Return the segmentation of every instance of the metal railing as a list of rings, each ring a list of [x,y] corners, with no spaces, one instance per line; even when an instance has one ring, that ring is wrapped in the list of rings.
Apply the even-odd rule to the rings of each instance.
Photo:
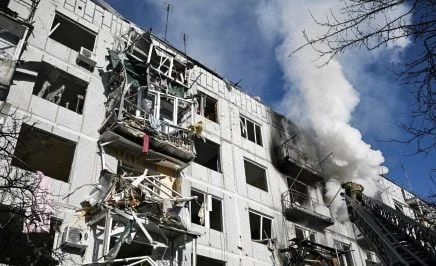
[[[369,197],[363,196],[362,200],[366,207],[369,208],[378,215],[388,221],[393,225],[400,231],[405,234],[410,238],[417,244],[420,245],[431,254],[436,257],[436,233],[432,229],[428,228],[409,217],[405,215],[401,212],[394,209],[374,199]]]
[[[290,160],[295,164],[303,167],[320,176],[322,176],[322,169],[316,159],[310,156],[302,151],[298,149],[294,146],[288,143],[283,143],[285,144],[282,144],[276,148],[276,154],[280,159],[284,159],[286,158]]]
[[[290,189],[282,194],[282,205],[285,210],[294,208],[303,209],[310,212],[322,217],[323,218],[330,221],[332,219],[330,209],[327,205],[316,200],[305,194],[293,189]]]
[[[373,199],[364,196],[361,203],[345,195],[350,219],[359,229],[359,230],[371,246],[376,252],[383,263],[387,265],[434,265],[435,260],[434,251],[435,244],[434,233],[407,217],[401,213]],[[407,234],[407,238],[403,237]]]

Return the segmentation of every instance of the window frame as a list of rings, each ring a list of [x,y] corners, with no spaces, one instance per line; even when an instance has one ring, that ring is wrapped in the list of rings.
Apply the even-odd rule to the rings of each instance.
[[[196,114],[206,118],[207,119],[215,123],[219,124],[218,113],[218,100],[202,91],[199,90],[197,94],[198,96],[198,108],[196,112]],[[209,98],[215,102],[215,120],[213,120],[205,116],[205,110],[208,97]]]
[[[193,195],[193,192],[199,194],[203,195],[203,200],[202,204],[208,201],[207,196],[211,196],[211,203],[213,207],[213,202],[214,200],[219,202],[220,208],[220,227],[219,229],[213,228],[211,226],[211,214],[214,210],[212,207],[212,211],[208,211],[207,209],[208,209],[205,203],[204,209],[205,208],[204,224],[203,225],[192,221],[192,214],[193,216],[192,209],[192,204],[197,204],[197,202],[193,203],[191,200],[190,203],[189,207],[191,218],[190,220],[192,224],[194,224],[213,230],[220,232],[224,232],[223,205],[223,200],[220,198],[208,193],[203,192],[199,190],[192,188],[191,189],[191,195]],[[201,210],[201,205],[200,208]]]
[[[265,240],[272,238],[273,228],[274,228],[273,223],[274,219],[273,218],[269,216],[256,211],[251,209],[250,208],[248,212],[249,214],[249,219],[250,233],[250,237],[252,241],[259,243],[266,244],[266,242]],[[260,239],[253,239],[253,235],[251,223],[252,223],[250,217],[251,215],[255,215],[259,217],[260,219],[260,226],[259,230],[260,234]],[[270,222],[270,227],[269,238],[263,238],[263,233],[264,235],[263,228],[264,219],[269,220]]]
[[[197,152],[196,157],[193,162],[206,168],[219,173],[222,173],[222,168],[221,149],[221,144],[211,140],[207,138],[205,138],[205,143],[203,139],[196,137],[195,137],[194,141],[194,145],[196,152]],[[198,162],[197,158],[198,152],[197,145],[196,147],[197,142],[199,143],[211,145],[216,145],[217,151],[218,149],[217,156],[218,154],[216,163],[217,161],[216,169],[211,168],[199,162]]]
[[[266,192],[269,192],[269,184],[267,174],[267,168],[248,159],[244,157],[244,172],[246,180],[246,184],[247,184],[254,187]],[[263,170],[264,173],[265,189],[262,188],[252,184],[248,183],[247,177],[246,162],[249,164],[250,164]]]
[[[11,161],[10,165],[27,172],[35,173],[40,171],[46,176],[69,184],[74,163],[78,142],[68,139],[45,130],[25,123],[24,122],[21,126],[17,141],[13,152],[14,156]],[[53,148],[50,147],[43,151],[44,147],[37,146],[36,151],[30,150],[36,148],[29,146],[37,143],[42,146],[44,145],[34,140],[37,138],[45,138],[50,141],[58,145],[64,145],[61,147],[67,151],[65,151],[66,155],[62,154],[65,158],[61,156],[61,160],[68,159],[68,163],[62,166],[67,167],[63,170],[66,172],[60,171],[62,175],[58,175],[60,172],[53,173],[54,169],[49,167],[48,169],[46,165],[42,165],[37,169],[33,169],[34,163],[30,162],[25,158],[25,154],[32,152],[33,154],[44,152],[47,156],[47,152],[54,153]],[[59,165],[59,160],[55,162],[55,164]],[[59,157],[59,150],[57,154]],[[60,149],[60,146],[56,148]]]
[[[307,229],[298,225],[295,225],[295,237],[297,237],[297,235],[296,231],[299,230],[303,232],[303,236],[305,240],[306,239],[312,242],[317,242],[317,237],[318,239],[316,232],[312,230]],[[312,235],[314,239],[312,241],[311,237]]]
[[[343,251],[347,251],[347,254],[344,255],[339,257],[339,258],[341,265],[348,266],[354,266],[355,264],[353,256],[351,251],[351,243],[349,244],[343,242],[335,239],[333,240],[334,244],[334,247],[339,250]]]
[[[89,50],[92,52],[94,52],[96,45],[98,34],[84,25],[75,21],[64,14],[60,12],[55,12],[50,28],[50,33],[48,36],[48,38],[68,48],[77,52],[80,52],[80,47],[84,47],[84,48]],[[78,50],[75,50],[77,49],[71,47],[63,42],[57,40],[57,38],[52,38],[52,35],[58,30],[59,26],[57,28],[55,24],[54,24],[56,20],[57,17],[70,23],[86,32],[94,37],[93,43],[92,45],[92,49],[88,49],[91,47],[87,47],[83,45],[80,46]]]
[[[240,121],[241,137],[242,137],[262,147],[263,147],[262,127],[260,124],[242,115],[240,115]],[[254,140],[250,140],[248,132],[247,121],[253,124],[253,134]]]

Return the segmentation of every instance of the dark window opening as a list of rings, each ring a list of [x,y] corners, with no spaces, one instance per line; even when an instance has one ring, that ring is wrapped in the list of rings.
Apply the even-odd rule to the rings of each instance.
[[[23,230],[25,219],[24,215],[20,215],[20,211],[10,211],[9,206],[7,205],[0,204],[0,226],[3,230],[0,230],[0,264],[15,265],[58,265],[58,262],[51,256],[55,237],[55,233],[59,231],[59,228],[62,222],[58,219],[53,217],[50,220],[49,232],[34,232],[24,233]]]
[[[217,144],[208,140],[205,142],[201,139],[197,137],[195,139],[195,144],[196,156],[194,162],[195,162],[208,168],[218,172],[221,172],[220,161],[220,145]]]
[[[263,240],[271,238],[271,233],[272,221],[271,219],[266,217],[250,211],[249,214],[250,229],[251,235],[251,239],[254,240]]]
[[[75,149],[75,143],[71,141],[58,137],[39,129],[23,124],[19,136],[11,164],[19,168],[33,172],[40,171],[44,173],[44,175],[66,182],[68,182]]]
[[[251,121],[246,118],[241,116],[240,119],[241,136],[261,146],[263,145],[262,139],[261,128],[259,125]]]
[[[266,174],[265,169],[254,164],[246,160],[244,160],[244,164],[246,179],[247,184],[254,186],[265,191],[268,191]]]
[[[82,115],[87,86],[87,83],[66,72],[62,71],[51,66],[45,66],[44,69],[41,69],[37,76],[33,90],[33,94],[44,99],[66,108]]]
[[[152,254],[153,248],[147,243],[143,240],[145,242],[138,242],[134,239],[130,244],[124,243],[122,243],[118,253],[117,254],[115,258],[116,259],[129,258],[133,257],[146,256],[151,256]],[[111,237],[110,244],[110,249],[112,249],[115,245],[120,239],[121,238]],[[111,263],[111,265],[118,266],[126,265],[126,262],[114,262],[116,263]],[[144,265],[148,265],[150,264],[146,264]]]
[[[303,240],[303,239],[307,239],[311,241],[312,242],[316,242],[316,234],[313,232],[299,227],[295,227],[295,232],[296,238]]]
[[[166,119],[167,121],[168,122],[173,122],[174,104],[174,99],[168,98],[163,98],[163,96],[160,100],[160,118],[165,121]]]
[[[191,196],[197,196],[197,200],[191,201],[191,222],[212,229],[222,232],[223,228],[222,223],[222,204],[221,200],[194,190],[191,190]],[[212,206],[208,206],[209,203]]]
[[[340,265],[348,266],[352,266],[354,265],[352,256],[350,248],[350,245],[346,244],[336,240],[334,240],[334,245],[336,249],[346,252],[347,253],[339,257],[340,263]]]
[[[197,114],[199,114],[214,122],[218,122],[217,117],[217,100],[203,93],[200,93],[197,99],[199,107],[197,110]]]
[[[223,261],[222,261],[198,255],[197,256],[197,266],[224,266],[227,264]]]
[[[212,199],[212,210],[209,214],[210,220],[210,228],[222,232],[222,205],[220,200],[213,198]]]
[[[80,51],[80,48],[83,47],[91,51],[95,50],[94,49],[94,45],[96,37],[96,34],[72,21],[64,16],[59,14],[55,14],[55,17],[51,28],[52,34],[48,37],[76,51]]]
[[[301,205],[306,205],[310,203],[310,200],[308,186],[293,179],[288,179],[288,185],[290,186],[292,185],[291,189],[292,201],[292,202],[296,202],[300,204]]]
[[[202,208],[204,201],[204,194],[191,190],[191,195],[193,196],[197,196],[197,200],[195,200],[191,201],[191,222],[200,225],[204,225],[204,216],[200,211]]]

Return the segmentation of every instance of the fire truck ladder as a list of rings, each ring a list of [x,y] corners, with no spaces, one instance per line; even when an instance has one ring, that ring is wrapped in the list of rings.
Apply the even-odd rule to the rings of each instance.
[[[350,219],[358,228],[363,236],[374,250],[377,254],[384,265],[436,265],[436,233],[423,225],[406,216],[401,212],[391,208],[376,200],[364,195],[361,203],[345,195],[345,199],[348,207],[348,211]]]

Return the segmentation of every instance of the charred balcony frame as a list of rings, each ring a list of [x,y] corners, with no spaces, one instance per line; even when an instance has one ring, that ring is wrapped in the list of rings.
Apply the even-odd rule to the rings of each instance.
[[[110,142],[119,148],[124,148],[125,144],[129,143],[131,150],[139,153],[145,136],[150,136],[149,145],[152,154],[178,165],[178,169],[183,168],[195,158],[194,151],[193,132],[187,129],[194,121],[194,101],[190,91],[192,85],[189,86],[189,70],[194,66],[187,59],[171,53],[170,49],[153,38],[149,32],[140,34],[132,28],[125,36],[121,36],[117,51],[109,51],[110,67],[112,67],[106,90],[108,100],[106,104],[106,118],[100,131],[102,142]]]
[[[305,194],[295,189],[291,189],[281,194],[283,211],[287,219],[297,222],[306,221],[313,224],[313,226],[326,226],[333,225],[334,221],[331,215],[330,208],[325,204],[311,197],[307,194]]]
[[[315,158],[300,150],[296,147],[295,142],[297,135],[295,135],[275,148],[277,163],[278,168],[284,173],[298,179],[303,182],[308,184],[312,184],[323,181],[323,170],[321,166],[322,161],[318,162]]]

